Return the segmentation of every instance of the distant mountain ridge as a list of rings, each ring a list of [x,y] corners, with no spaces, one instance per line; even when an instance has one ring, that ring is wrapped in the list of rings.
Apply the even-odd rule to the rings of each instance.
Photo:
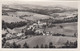
[[[35,5],[23,4],[16,4],[12,5],[3,5],[2,7],[3,9],[1,10],[10,9],[14,9],[26,11],[35,12],[40,12],[40,11],[52,13],[61,12],[71,11],[71,12],[75,11],[79,11],[77,9],[64,6],[43,6]]]
[[[35,18],[38,18],[39,17],[41,19],[42,17],[47,18],[48,15],[51,18],[53,17],[53,18],[57,18],[57,19],[63,19],[63,18],[67,18],[67,17],[76,17],[74,15],[78,15],[78,9],[72,8],[71,7],[62,6],[60,5],[59,7],[57,4],[56,6],[40,6],[40,5],[29,5],[29,4],[14,4],[14,5],[11,4],[11,5],[2,5],[2,11],[3,13],[8,13],[8,12],[11,12],[14,13],[14,12],[29,12],[29,13],[26,13],[26,15],[30,14],[30,15],[32,15],[32,16],[30,16],[30,17],[35,19]],[[25,17],[25,19],[30,19]],[[31,13],[34,13],[34,15],[31,14]],[[21,15],[21,14],[18,14],[18,15]],[[45,15],[45,16],[42,16],[42,15]],[[17,13],[16,13],[17,14]],[[24,16],[24,15],[23,15]],[[35,16],[36,15],[36,16]]]

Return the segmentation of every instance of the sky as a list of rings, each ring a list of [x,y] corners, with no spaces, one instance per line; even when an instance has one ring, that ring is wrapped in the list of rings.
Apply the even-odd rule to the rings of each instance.
[[[2,3],[5,4],[13,4],[11,3],[16,4],[26,4],[39,5],[45,6],[56,5],[69,6],[67,7],[77,8],[78,5],[77,0],[72,1],[74,0],[66,0],[68,1],[63,0],[59,1],[61,0],[2,0]]]

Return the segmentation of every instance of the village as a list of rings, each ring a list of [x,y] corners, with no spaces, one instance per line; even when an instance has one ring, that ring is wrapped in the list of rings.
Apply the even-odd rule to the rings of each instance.
[[[30,30],[33,31],[38,34],[37,35],[42,35],[43,36],[43,35],[52,35],[52,33],[50,32],[46,32],[45,29],[44,30],[40,30],[40,29],[43,29],[43,25],[46,26],[47,24],[46,23],[42,23],[40,21],[37,21],[37,23],[34,23],[28,27],[27,29],[26,26],[24,26],[24,29],[16,28],[11,30],[11,29],[7,28],[7,31],[6,31],[7,33],[5,33],[6,34],[6,39],[15,39],[15,38],[18,38],[18,39],[24,39],[27,38],[27,36],[25,36],[25,30]],[[28,35],[28,37],[33,35]],[[34,30],[35,30],[35,31]],[[34,35],[33,36],[34,36]]]
[[[64,36],[66,35],[57,33],[55,34],[55,29],[54,31],[48,30],[50,31],[46,31],[46,29],[54,27],[55,28],[56,27],[60,29],[64,29],[64,26],[60,25],[55,26],[57,25],[50,23],[52,22],[41,21],[42,20],[38,20],[34,21],[31,22],[34,22],[29,25],[26,25],[21,27],[12,29],[8,28],[6,29],[8,30],[4,30],[4,28],[2,32],[4,32],[1,34],[6,35],[6,39],[13,39],[18,38],[19,39],[23,39],[33,36],[38,35],[36,36],[40,35],[43,36],[46,35],[51,35],[52,36],[57,35]],[[19,17],[24,20],[23,17],[25,16],[22,17],[10,12],[10,15],[9,13],[5,15],[7,16],[14,17],[12,18],[17,17],[15,18]],[[65,18],[62,20],[71,20],[75,18],[76,19],[78,18],[74,16],[76,16],[76,14],[74,15],[69,18]],[[51,21],[51,20],[54,21],[56,21],[51,18],[49,18],[50,20]],[[29,23],[31,21],[30,19]],[[29,33],[32,32],[34,33]],[[25,13],[24,15],[26,15]],[[73,34],[72,36],[74,36]],[[27,14],[27,16],[28,16],[28,15]],[[48,20],[47,19],[47,21],[48,21]],[[26,23],[27,23],[27,22],[26,21]],[[27,34],[27,32],[28,32],[28,33]],[[75,33],[76,35],[76,32]]]

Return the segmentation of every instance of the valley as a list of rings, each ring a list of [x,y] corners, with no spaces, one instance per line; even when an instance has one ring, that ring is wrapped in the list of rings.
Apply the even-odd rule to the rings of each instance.
[[[78,32],[77,26],[78,28],[78,12],[77,14],[78,10],[77,9],[64,7],[58,6],[60,7],[54,6],[56,7],[38,6],[34,6],[34,4],[31,8],[30,4],[28,7],[28,5],[23,7],[23,5],[3,5],[2,14],[2,43],[3,41],[2,47],[5,48],[41,48],[39,47],[48,48],[66,48],[68,47],[73,48],[77,48],[76,44],[77,42],[78,33],[77,30]],[[14,45],[15,43],[15,47]],[[71,46],[68,46],[69,45]]]

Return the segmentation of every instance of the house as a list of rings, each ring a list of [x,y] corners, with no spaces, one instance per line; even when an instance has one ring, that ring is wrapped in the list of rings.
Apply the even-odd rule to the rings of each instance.
[[[44,32],[43,35],[46,35]]]
[[[12,37],[12,36],[9,32],[6,36],[7,38]]]
[[[43,31],[38,29],[38,30],[35,31],[35,33],[40,33],[38,34],[42,33],[43,35]]]
[[[21,33],[19,33],[15,36],[20,37],[24,35],[25,34]]]
[[[13,37],[12,34],[8,33],[6,36],[6,39],[9,39]]]
[[[26,36],[22,36],[21,39],[23,39],[28,38]]]
[[[43,30],[43,35],[51,35],[53,34],[49,31],[45,32]]]
[[[39,21],[36,23],[40,24],[42,22]]]
[[[35,23],[32,25],[35,26],[39,24]]]

